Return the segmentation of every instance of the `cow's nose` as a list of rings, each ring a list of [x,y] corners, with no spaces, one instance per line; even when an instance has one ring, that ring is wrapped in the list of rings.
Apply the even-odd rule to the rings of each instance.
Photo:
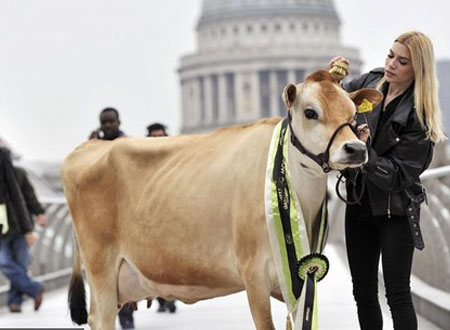
[[[354,142],[352,143],[348,143],[344,144],[344,149],[347,154],[350,161],[364,161],[366,156],[366,145],[362,143]]]

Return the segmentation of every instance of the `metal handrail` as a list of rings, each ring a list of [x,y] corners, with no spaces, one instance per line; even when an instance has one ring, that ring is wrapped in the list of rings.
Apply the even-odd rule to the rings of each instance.
[[[52,197],[40,197],[39,200],[42,204],[65,204],[67,203],[66,199],[64,195],[60,195],[62,196]]]
[[[450,165],[446,165],[448,166],[444,166],[436,168],[429,169],[424,172],[420,177],[423,181],[427,180],[439,178],[450,175]]]

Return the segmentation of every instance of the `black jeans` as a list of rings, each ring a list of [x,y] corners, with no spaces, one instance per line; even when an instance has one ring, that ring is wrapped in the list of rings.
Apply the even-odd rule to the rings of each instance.
[[[378,270],[379,260],[381,254],[387,301],[391,311],[395,330],[417,330],[417,319],[411,297],[410,286],[410,278],[414,246],[406,216],[393,216],[389,218],[385,216],[372,216],[369,207],[351,205],[346,208],[346,241],[348,258],[353,284],[353,294],[356,301],[360,326],[361,330],[381,330],[383,326],[382,316],[378,296]]]

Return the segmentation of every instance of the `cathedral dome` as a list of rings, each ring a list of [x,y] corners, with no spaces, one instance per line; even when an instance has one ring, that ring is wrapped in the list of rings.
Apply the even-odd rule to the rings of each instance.
[[[235,51],[239,49],[255,49],[279,47],[299,47],[316,44],[334,46],[339,44],[340,21],[332,0],[204,0],[201,14],[197,27],[200,52],[218,52]]]
[[[346,57],[352,64],[351,74],[358,74],[361,63],[357,49],[343,46],[340,40],[340,20],[334,4],[334,0],[203,0],[203,6],[197,25],[198,48],[194,53],[183,56],[179,70],[181,87],[183,133],[204,132],[218,127],[239,123],[245,123],[263,117],[286,116],[286,107],[281,97],[283,89],[288,82],[302,82],[307,74],[318,69],[327,68],[329,60],[333,57],[339,55]]]
[[[339,21],[333,0],[224,0],[205,0],[203,3],[202,13],[199,22],[199,27],[205,24],[211,23],[213,24],[223,20],[238,19],[247,19],[257,17],[291,16],[314,17],[321,17]]]

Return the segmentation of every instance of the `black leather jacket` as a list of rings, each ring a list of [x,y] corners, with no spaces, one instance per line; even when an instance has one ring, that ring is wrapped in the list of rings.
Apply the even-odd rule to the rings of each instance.
[[[377,127],[381,110],[381,103],[369,114],[357,116],[357,124],[368,123],[371,133],[371,141],[375,141],[375,145],[368,145],[369,151],[369,159],[367,164],[357,171],[349,171],[345,174],[347,178],[347,196],[351,196],[355,185],[359,193],[362,184],[360,179],[355,179],[355,175],[358,171],[358,176],[366,175],[367,200],[374,216],[389,215],[405,216],[409,200],[406,191],[414,195],[422,192],[419,176],[429,165],[432,159],[434,143],[427,139],[425,130],[421,126],[416,114],[414,103],[414,92],[411,88],[400,101],[392,114],[382,127]],[[351,81],[343,84],[344,90],[351,92],[366,87],[375,87],[384,74],[384,69],[378,68]]]

